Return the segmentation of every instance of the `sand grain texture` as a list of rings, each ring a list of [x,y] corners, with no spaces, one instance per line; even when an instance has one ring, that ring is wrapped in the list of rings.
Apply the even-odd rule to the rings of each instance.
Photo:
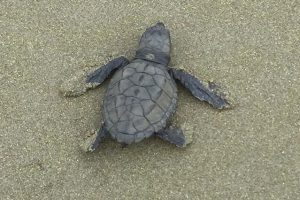
[[[1,1],[0,8],[0,143],[0,199],[215,199],[299,199],[300,155],[300,115],[299,110],[300,92],[300,8],[299,1],[195,1],[129,1],[57,1]],[[171,31],[172,43],[172,66],[180,66],[203,80],[216,80],[226,86],[237,104],[234,109],[222,112],[215,110],[206,104],[198,101],[180,86],[179,105],[174,121],[179,125],[187,121],[197,129],[193,143],[185,149],[181,149],[155,138],[150,139],[123,149],[115,142],[108,139],[96,153],[86,154],[80,150],[79,145],[85,133],[98,127],[101,118],[100,113],[101,100],[108,82],[101,87],[77,98],[65,98],[58,92],[60,84],[81,69],[102,63],[105,59],[117,55],[133,56],[140,36],[144,30],[159,20],[163,21]]]

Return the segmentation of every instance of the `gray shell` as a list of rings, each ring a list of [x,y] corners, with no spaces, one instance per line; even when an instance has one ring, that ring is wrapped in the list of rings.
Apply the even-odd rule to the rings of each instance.
[[[175,83],[167,71],[165,66],[151,62],[143,61],[145,60],[136,59],[135,61],[117,71],[111,80],[104,99],[103,106],[103,116],[106,128],[110,132],[111,136],[119,142],[128,144],[140,141],[165,127],[167,120],[174,111],[177,103],[177,88]]]

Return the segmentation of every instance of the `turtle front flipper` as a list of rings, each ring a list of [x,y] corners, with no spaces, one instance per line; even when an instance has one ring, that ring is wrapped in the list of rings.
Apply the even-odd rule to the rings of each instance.
[[[106,64],[107,65],[102,66],[90,74],[86,76],[86,83],[90,83],[100,85],[110,74],[113,70],[118,69],[125,66],[129,64],[129,60],[122,56],[117,58],[116,58]]]
[[[96,70],[95,70],[90,73],[88,72],[91,71],[86,68],[86,69],[81,70],[76,73],[74,77],[73,77],[68,80],[64,81],[60,88],[61,93],[65,96],[74,97],[79,96],[85,93],[87,90],[95,88],[101,84],[114,70],[121,68],[129,64],[129,60],[122,56],[121,56],[110,61],[106,64],[100,67],[96,67]]]
[[[218,87],[215,83],[211,82],[207,83],[205,83],[199,80],[195,77],[188,73],[183,70],[179,69],[170,68],[169,71],[173,78],[179,80],[184,87],[188,89],[195,97],[202,101],[206,101],[214,107],[218,109],[230,108],[230,105],[228,101],[223,93],[219,92]]]

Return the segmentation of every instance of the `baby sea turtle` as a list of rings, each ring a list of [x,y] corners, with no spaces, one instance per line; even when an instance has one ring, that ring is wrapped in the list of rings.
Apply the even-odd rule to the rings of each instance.
[[[193,76],[182,70],[167,67],[170,60],[170,49],[171,43],[169,30],[165,28],[164,23],[158,22],[157,24],[147,29],[143,34],[140,40],[139,47],[133,60],[131,61],[122,56],[114,59],[85,77],[85,88],[81,93],[77,91],[71,91],[65,92],[66,96],[79,95],[88,89],[100,85],[113,71],[114,73],[104,97],[102,112],[103,116],[103,121],[100,129],[89,141],[88,150],[93,151],[98,147],[102,139],[109,136],[123,144],[129,144],[138,142],[153,135],[157,136],[180,147],[185,146],[186,140],[182,130],[175,127],[166,127],[168,120],[175,110],[177,102],[177,88],[174,80],[176,79],[197,98],[202,101],[206,101],[215,108],[219,109],[228,108],[229,104],[223,95],[219,94],[215,91],[215,84],[210,84],[206,85]]]

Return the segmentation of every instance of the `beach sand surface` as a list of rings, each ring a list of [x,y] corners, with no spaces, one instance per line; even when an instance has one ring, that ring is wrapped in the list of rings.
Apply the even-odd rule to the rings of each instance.
[[[299,199],[300,195],[300,104],[300,1],[237,1],[229,0],[207,1],[174,1],[166,0],[154,1],[58,0],[13,1],[1,1],[0,8],[0,164],[0,199],[176,199],[221,199]],[[60,85],[86,67],[100,65],[110,58],[123,54],[132,60],[143,30],[161,20],[171,32],[172,44],[171,67],[183,68],[202,80],[215,80],[230,93],[234,107],[229,110],[219,111],[198,100],[180,86],[178,108],[172,123],[178,126],[185,124],[195,131],[192,143],[182,149],[156,138],[151,138],[125,148],[113,140],[105,140],[100,149],[90,155],[80,150],[80,144],[87,133],[100,126],[102,100],[108,82],[78,98],[66,98],[59,93]]]

